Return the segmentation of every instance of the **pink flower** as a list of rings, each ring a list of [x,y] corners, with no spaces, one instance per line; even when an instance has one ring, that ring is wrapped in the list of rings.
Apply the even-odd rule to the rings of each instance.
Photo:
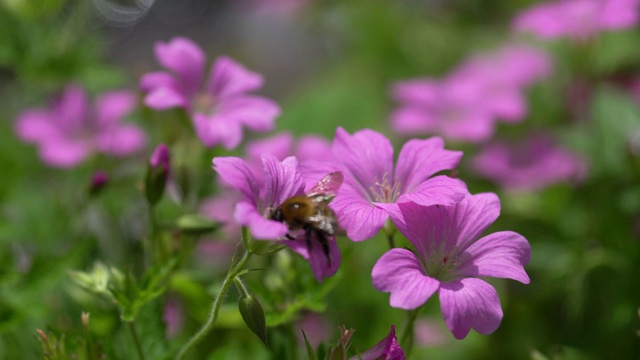
[[[579,40],[585,40],[591,38],[601,31],[608,30],[616,30],[631,27],[638,23],[639,17],[638,8],[639,0],[564,0],[536,5],[520,13],[513,21],[512,27],[519,31],[531,32],[542,38],[552,39],[563,37],[567,37]]]
[[[289,157],[280,162],[271,153],[264,153],[262,157],[264,182],[260,184],[250,168],[244,160],[234,157],[217,157],[213,159],[214,168],[223,182],[242,194],[242,199],[235,206],[234,218],[240,225],[249,227],[253,238],[260,240],[272,240],[281,241],[309,261],[313,273],[318,281],[335,274],[339,267],[341,255],[332,235],[328,240],[330,261],[317,241],[312,241],[312,247],[308,246],[304,235],[296,237],[292,240],[283,240],[289,232],[289,227],[284,223],[270,219],[274,211],[286,200],[292,197],[304,195],[305,182],[298,168],[298,160],[294,157]]]
[[[446,325],[457,339],[464,338],[472,328],[483,334],[491,333],[498,328],[503,315],[496,290],[489,284],[477,277],[484,276],[513,279],[528,284],[530,280],[523,267],[530,261],[530,247],[525,238],[516,233],[508,231],[499,232],[480,238],[480,234],[499,216],[500,204],[496,195],[490,192],[468,196],[459,203],[449,206],[424,206],[414,203],[399,204],[397,211],[390,213],[398,229],[414,245],[415,251],[395,248],[387,252],[377,261],[372,271],[373,286],[378,290],[391,293],[390,305],[397,308],[412,309],[420,307],[437,291]]]
[[[391,330],[388,336],[384,338],[370,349],[358,355],[351,358],[350,360],[405,360],[405,355],[398,343],[395,334],[395,326],[391,325]]]
[[[262,87],[263,79],[261,75],[248,70],[229,57],[221,56],[214,62],[208,80],[204,81],[205,55],[201,48],[187,38],[177,37],[167,43],[159,42],[155,44],[155,52],[158,62],[172,72],[163,71],[147,73],[141,79],[140,86],[147,94],[144,101],[147,106],[157,110],[179,107],[184,109],[191,115],[196,132],[203,144],[210,147],[220,144],[227,149],[232,149],[238,146],[242,139],[242,126],[255,131],[264,132],[273,130],[274,120],[280,113],[279,107],[271,100],[246,93]]]
[[[95,152],[116,156],[126,156],[141,149],[145,142],[145,136],[142,130],[134,125],[120,123],[122,118],[133,110],[135,103],[135,97],[132,93],[125,91],[106,92],[99,96],[92,108],[83,89],[75,85],[67,86],[61,95],[48,109],[37,109],[25,111],[18,116],[15,130],[21,139],[38,145],[41,159],[48,165],[58,167],[72,167],[78,165]]]
[[[461,200],[466,192],[466,187],[462,181],[444,176],[431,177],[440,171],[453,169],[459,162],[463,152],[445,150],[443,139],[435,137],[423,140],[410,140],[402,148],[394,166],[394,150],[389,140],[379,133],[368,129],[361,130],[352,135],[348,134],[344,129],[338,127],[333,144],[333,153],[338,162],[337,167],[344,175],[344,183],[331,203],[342,228],[346,229],[348,237],[355,241],[365,240],[375,235],[383,226],[389,217],[389,212],[397,208],[397,203],[414,201],[424,205],[445,204],[452,204]]]
[[[393,88],[393,97],[401,106],[391,116],[391,123],[394,130],[401,134],[411,135],[420,134],[438,134],[450,139],[472,142],[482,142],[493,136],[495,123],[499,120],[514,122],[522,120],[527,112],[526,100],[523,92],[524,88],[548,74],[551,68],[549,58],[542,52],[523,45],[512,44],[493,53],[474,56],[468,60],[442,80],[424,78],[396,83]]]
[[[543,135],[535,135],[517,143],[496,142],[485,147],[485,149],[472,160],[472,166],[478,174],[495,182],[505,189],[534,190],[541,189],[556,183],[581,180],[586,173],[585,164],[574,155],[559,147],[549,138]]]

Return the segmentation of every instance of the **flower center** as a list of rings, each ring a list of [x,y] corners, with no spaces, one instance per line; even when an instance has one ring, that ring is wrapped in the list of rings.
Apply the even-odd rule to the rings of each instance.
[[[423,259],[423,264],[426,274],[431,277],[444,282],[454,280],[457,276],[456,270],[459,265],[457,247],[445,254],[443,250],[432,248],[427,258]]]
[[[401,182],[396,178],[390,182],[389,179],[389,174],[385,173],[380,181],[377,177],[374,177],[374,185],[369,188],[370,193],[372,200],[376,202],[389,203],[393,203],[400,195],[400,188]]]
[[[193,108],[195,113],[201,113],[208,116],[213,114],[215,112],[216,102],[214,98],[209,94],[205,92],[198,94],[193,102]]]

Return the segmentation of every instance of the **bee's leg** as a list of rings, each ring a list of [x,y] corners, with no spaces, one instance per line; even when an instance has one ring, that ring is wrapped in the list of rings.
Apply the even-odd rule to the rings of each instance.
[[[324,232],[320,231],[316,231],[317,236],[319,241],[321,244],[328,263],[328,267],[332,266],[331,265],[331,260],[328,240]]]
[[[286,235],[285,233],[285,237],[289,240],[293,240],[296,238],[292,237],[288,232]]]

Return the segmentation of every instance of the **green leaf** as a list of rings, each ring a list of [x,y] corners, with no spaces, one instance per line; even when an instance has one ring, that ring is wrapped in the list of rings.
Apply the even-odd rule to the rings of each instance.
[[[309,360],[317,360],[317,357],[315,352],[314,351],[312,346],[309,342],[303,329],[301,329],[305,343],[305,345],[308,357]]]

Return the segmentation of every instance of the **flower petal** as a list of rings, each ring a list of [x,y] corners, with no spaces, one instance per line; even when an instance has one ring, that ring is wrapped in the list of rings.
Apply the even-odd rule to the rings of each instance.
[[[263,205],[268,208],[276,208],[286,200],[292,197],[304,194],[304,188],[305,184],[299,171],[297,159],[294,157],[289,157],[280,162],[271,153],[265,153],[261,155],[264,171],[264,176],[265,185],[260,197],[264,201]]]
[[[59,139],[50,139],[40,144],[39,152],[42,159],[46,164],[57,167],[71,168],[83,162],[91,153],[92,148],[82,141],[78,142],[71,141],[61,138]]]
[[[110,91],[112,92],[107,92],[101,95],[96,101],[95,109],[97,114],[97,120],[100,126],[110,126],[120,121],[122,117],[126,115],[132,111],[136,104],[136,97],[132,92],[126,91]]]
[[[149,107],[156,110],[165,110],[171,108],[177,107],[181,107],[186,109],[190,106],[186,97],[175,89],[167,87],[161,87],[155,89],[147,94],[144,99],[144,104]]]
[[[405,356],[403,351],[399,345],[395,333],[395,326],[391,325],[391,330],[388,336],[384,338],[371,348],[370,349],[349,359],[352,360],[377,360],[381,359],[388,360],[405,360]]]
[[[162,71],[155,71],[153,72],[149,72],[143,75],[141,78],[139,85],[142,91],[148,92],[161,87],[166,87],[178,90],[179,89],[179,85],[174,75],[168,72]]]
[[[97,135],[96,141],[98,149],[105,153],[120,156],[125,156],[139,150],[144,146],[146,138],[144,132],[139,127],[132,125],[123,125],[111,128]]]
[[[210,94],[218,99],[222,99],[251,91],[261,87],[263,83],[263,79],[261,75],[255,72],[249,70],[231,58],[226,56],[220,56],[214,62],[207,87]]]
[[[441,284],[439,292],[442,313],[446,324],[456,338],[461,339],[465,338],[471,328],[483,334],[489,334],[495,331],[499,327],[503,314],[498,296],[496,290],[489,284],[482,280],[473,278],[467,278],[459,281],[449,282]]]
[[[341,126],[336,131],[332,149],[333,155],[342,162],[344,166],[345,184],[349,185],[365,194],[371,186],[378,182],[382,182],[384,177],[391,177],[393,174],[393,148],[389,140],[381,134],[375,131],[368,129],[361,130],[351,135],[345,131]],[[388,179],[390,182],[394,179]]]
[[[287,226],[284,223],[267,219],[259,212],[255,205],[249,202],[243,201],[235,205],[234,217],[239,224],[250,227],[252,237],[258,240],[276,240],[285,236],[289,230]]]
[[[372,281],[375,288],[382,291],[391,293],[390,300],[391,307],[406,309],[414,309],[424,304],[438,289],[440,285],[439,281],[426,275],[422,265],[418,258],[411,251],[404,249],[394,248],[387,252],[377,261],[372,270]]]
[[[426,180],[421,183],[410,193],[402,195],[397,200],[398,203],[407,202],[414,202],[423,206],[442,205],[453,205],[464,199],[468,191],[464,182],[458,179],[451,178],[443,175],[434,177]]]
[[[528,285],[530,280],[523,267],[530,261],[531,253],[531,248],[528,242],[522,235],[509,231],[504,231],[491,234],[482,238],[469,247],[459,258],[460,266],[457,271],[459,275],[471,277],[484,276],[513,279]]]
[[[467,197],[456,205],[456,226],[459,230],[456,247],[462,252],[480,237],[481,233],[485,231],[497,218],[500,212],[500,201],[496,194],[490,193],[481,193],[474,195],[467,195]]]
[[[215,157],[213,160],[213,165],[214,169],[218,174],[223,183],[232,187],[241,192],[248,201],[257,206],[258,197],[259,191],[256,179],[252,172],[243,159],[235,157]]]
[[[341,228],[346,229],[348,238],[354,241],[362,241],[373,237],[383,226],[388,217],[387,210],[375,206],[356,194],[356,196],[346,191],[339,190],[338,195],[331,201],[330,205],[336,215]]]
[[[410,192],[416,187],[436,173],[443,170],[452,170],[458,165],[463,154],[461,151],[444,150],[444,140],[438,137],[431,138],[422,140],[414,139],[407,142],[402,148],[399,154],[396,167],[395,177],[401,181],[402,185],[401,193],[406,193]]]
[[[434,132],[438,127],[439,120],[434,116],[433,111],[423,107],[412,105],[397,108],[390,116],[391,126],[394,131],[400,134],[413,135]]]
[[[274,119],[280,115],[280,108],[276,103],[266,98],[254,96],[240,96],[220,101],[218,105],[218,113],[222,116],[231,118],[252,130],[260,132],[264,132],[272,130],[274,126]]]
[[[162,42],[157,42],[154,48],[156,57],[159,63],[166,68],[174,71],[177,75],[182,89],[188,97],[196,93],[202,81],[205,61],[205,55],[201,48],[195,43],[189,39],[182,37],[175,37],[166,43]]]
[[[296,236],[294,240],[285,240],[281,242],[288,246],[308,261],[309,261],[314,276],[319,283],[326,277],[333,276],[339,268],[341,261],[341,253],[335,241],[335,237],[328,237],[327,240],[329,252],[329,258],[328,260],[320,241],[315,234],[311,239],[308,245],[303,233],[301,236]]]
[[[229,150],[236,148],[242,140],[242,129],[239,123],[234,120],[217,114],[212,116],[207,116],[199,113],[193,115],[193,123],[197,135],[204,145],[208,147],[213,147],[220,144],[226,149]]]
[[[35,142],[46,141],[46,139],[59,132],[59,130],[55,125],[55,115],[45,110],[27,110],[19,115],[15,126],[15,130],[18,136],[23,140],[29,142]]]

